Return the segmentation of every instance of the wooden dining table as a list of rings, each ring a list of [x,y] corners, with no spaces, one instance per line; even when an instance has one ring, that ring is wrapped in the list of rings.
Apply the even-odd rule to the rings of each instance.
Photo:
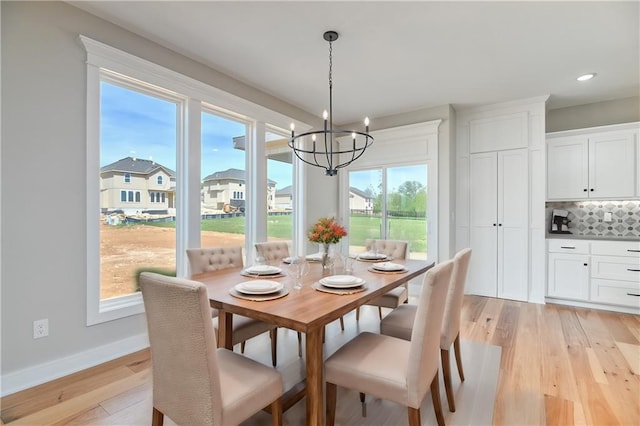
[[[323,335],[325,326],[358,307],[423,274],[433,266],[435,262],[422,260],[395,260],[392,262],[404,265],[406,271],[401,273],[379,272],[372,271],[372,262],[355,261],[352,275],[365,280],[366,290],[351,294],[341,295],[315,290],[312,285],[330,274],[325,271],[320,263],[311,262],[309,272],[303,279],[303,287],[299,291],[292,288],[292,278],[286,275],[288,271],[287,265],[281,265],[284,277],[272,279],[281,281],[289,293],[285,296],[274,300],[262,301],[247,300],[233,296],[230,292],[239,283],[257,278],[240,275],[243,269],[233,268],[209,272],[192,276],[193,280],[201,282],[207,286],[211,307],[219,310],[218,346],[232,349],[232,328],[233,314],[243,315],[297,331],[306,334],[305,344],[306,354],[305,362],[306,378],[303,383],[285,392],[283,405],[285,410],[306,395],[306,417],[307,425],[324,425],[323,374]]]

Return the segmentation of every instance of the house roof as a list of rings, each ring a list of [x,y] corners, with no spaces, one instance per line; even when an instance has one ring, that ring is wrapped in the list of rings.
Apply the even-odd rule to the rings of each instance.
[[[246,180],[246,172],[247,171],[233,168],[229,169],[215,172],[205,177],[202,182],[205,182],[211,180],[235,180],[243,182],[247,181]],[[268,186],[275,186],[277,182],[270,179],[268,179]]]
[[[125,172],[140,174],[149,174],[160,168],[164,169],[171,177],[175,177],[175,171],[172,170],[160,164],[150,160],[140,159],[134,158],[129,156],[108,165],[101,167],[101,173],[109,171]]]
[[[374,197],[369,193],[354,187],[350,187],[350,192],[354,193],[354,194],[366,199],[369,199]]]
[[[292,195],[293,192],[292,187],[293,186],[289,185],[276,191],[276,196],[283,195]]]

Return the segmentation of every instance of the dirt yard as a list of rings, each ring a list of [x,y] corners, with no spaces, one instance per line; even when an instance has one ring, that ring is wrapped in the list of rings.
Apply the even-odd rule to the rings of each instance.
[[[135,291],[137,272],[143,268],[154,268],[171,271],[175,271],[175,229],[141,225],[127,226],[112,226],[102,223],[100,229],[101,251],[101,297],[106,298],[128,294]],[[244,235],[204,231],[202,235],[202,247],[244,245]]]

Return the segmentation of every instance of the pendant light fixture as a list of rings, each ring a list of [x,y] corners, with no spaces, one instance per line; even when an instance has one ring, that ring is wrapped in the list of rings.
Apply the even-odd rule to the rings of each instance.
[[[372,143],[374,139],[369,133],[369,121],[368,117],[364,119],[365,131],[342,130],[333,128],[333,108],[332,103],[333,99],[332,92],[333,88],[332,71],[332,43],[338,39],[338,33],[334,31],[326,31],[322,37],[329,42],[329,111],[324,111],[323,116],[324,124],[322,130],[313,130],[296,135],[294,131],[294,123],[291,124],[291,134],[288,144],[298,158],[305,163],[325,169],[325,176],[335,176],[340,168],[344,168],[359,158]],[[345,138],[340,142],[344,145],[342,149],[336,138]]]

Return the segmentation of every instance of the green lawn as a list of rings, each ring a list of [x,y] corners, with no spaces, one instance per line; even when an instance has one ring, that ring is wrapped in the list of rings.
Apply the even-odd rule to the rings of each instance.
[[[389,239],[410,240],[411,250],[417,252],[427,252],[426,239],[415,237],[425,235],[426,219],[398,218],[390,218],[389,223],[390,232]],[[350,245],[364,246],[366,238],[380,238],[380,217],[364,216],[351,216]],[[245,217],[233,217],[221,219],[207,219],[202,221],[201,230],[210,231],[243,234],[245,230]],[[286,215],[268,217],[268,236],[276,238],[291,238],[292,216]],[[175,227],[175,222],[161,222],[157,223],[146,223],[149,225],[163,227]]]

